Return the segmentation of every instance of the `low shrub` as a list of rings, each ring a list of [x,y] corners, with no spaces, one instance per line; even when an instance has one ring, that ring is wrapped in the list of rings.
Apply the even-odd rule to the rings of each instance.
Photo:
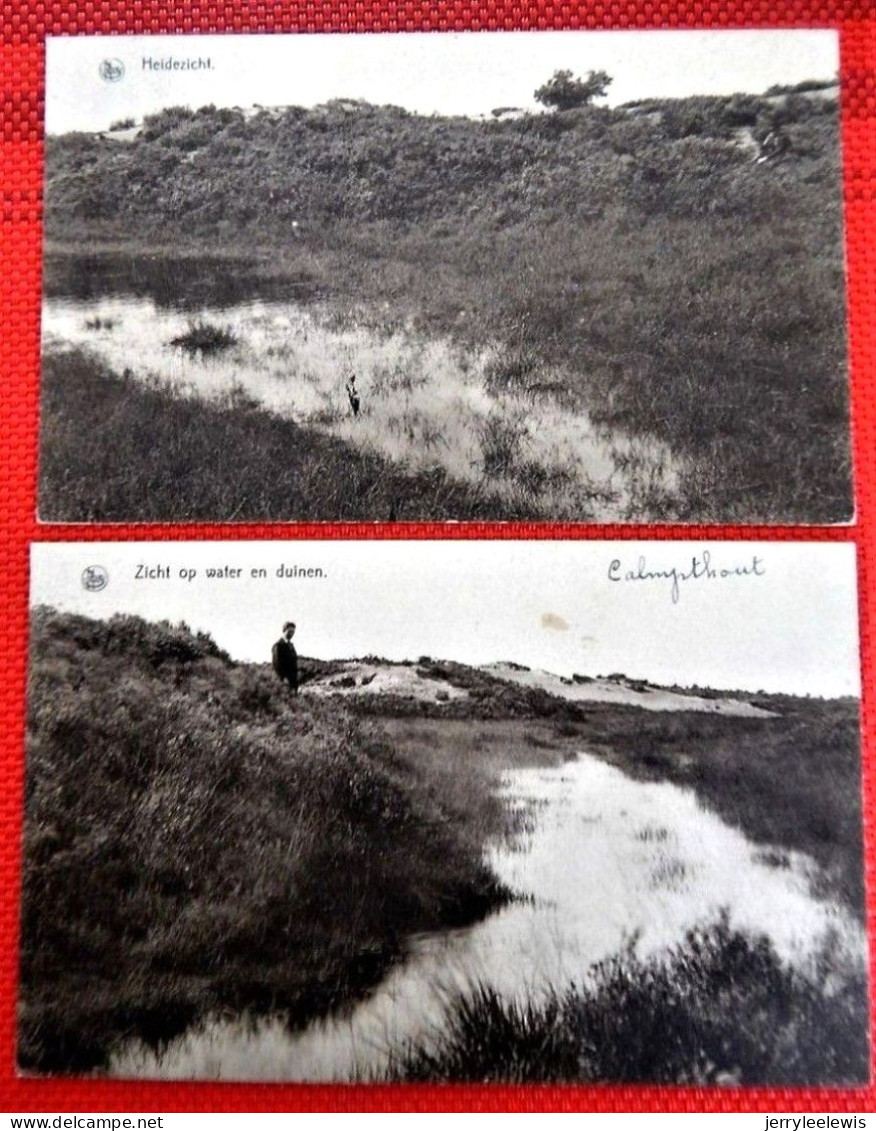
[[[191,321],[185,333],[171,339],[170,344],[181,348],[188,353],[194,353],[211,354],[225,350],[237,344],[238,340],[237,336],[228,327],[220,327],[205,320]]]

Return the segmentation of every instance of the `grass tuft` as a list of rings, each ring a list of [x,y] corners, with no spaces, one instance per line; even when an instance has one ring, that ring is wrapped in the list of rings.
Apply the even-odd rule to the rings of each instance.
[[[190,322],[186,332],[171,339],[170,344],[183,349],[186,353],[208,355],[220,352],[230,348],[238,343],[238,338],[230,328],[218,326],[203,319]]]

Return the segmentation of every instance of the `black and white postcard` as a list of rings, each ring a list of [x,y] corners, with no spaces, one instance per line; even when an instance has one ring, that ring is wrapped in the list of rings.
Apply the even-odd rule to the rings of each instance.
[[[538,520],[583,522],[842,523],[853,517],[839,127],[838,38],[836,31],[685,31],[49,38],[47,45],[44,299],[39,514],[48,521]]]
[[[863,881],[855,549],[849,544],[546,542],[322,542],[38,544],[33,549],[18,1061],[21,1072],[177,1079],[658,1082],[703,1085],[862,1084],[869,1071]]]

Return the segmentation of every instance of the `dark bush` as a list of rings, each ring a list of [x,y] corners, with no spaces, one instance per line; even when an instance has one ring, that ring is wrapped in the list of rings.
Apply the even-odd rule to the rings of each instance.
[[[170,340],[170,344],[181,348],[188,353],[197,353],[210,354],[225,350],[238,343],[238,338],[229,328],[217,326],[204,320],[191,321],[186,332]]]
[[[691,931],[683,944],[660,956],[639,959],[632,948],[593,967],[576,987],[549,992],[543,1005],[510,1003],[486,985],[448,1001],[446,1028],[434,1045],[412,1049],[400,1057],[393,1074],[405,1080],[495,1082],[559,1081],[707,1085],[861,1085],[869,1079],[868,1012],[866,976],[863,968],[838,975],[829,960],[823,971],[807,975],[781,961],[766,938],[746,935],[721,921],[713,927]]]

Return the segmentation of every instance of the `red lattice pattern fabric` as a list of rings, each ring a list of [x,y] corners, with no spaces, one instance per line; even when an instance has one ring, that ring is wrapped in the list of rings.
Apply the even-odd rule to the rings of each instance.
[[[0,586],[7,618],[2,640],[0,803],[0,1109],[8,1112],[223,1111],[495,1111],[876,1111],[876,1089],[717,1089],[634,1087],[453,1087],[257,1085],[108,1082],[92,1079],[33,1080],[17,1077],[14,1058],[27,631],[28,550],[31,541],[336,537],[340,539],[458,538],[503,539],[690,538],[690,527],[439,525],[343,525],[39,526],[34,518],[37,456],[45,35],[146,33],[374,31],[698,27],[838,27],[841,33],[842,128],[849,283],[850,353],[858,519],[853,526],[835,529],[700,527],[698,538],[854,541],[858,544],[863,665],[864,776],[870,935],[874,929],[876,784],[871,750],[876,674],[872,642],[876,612],[876,266],[876,14],[869,0],[611,0],[587,5],[558,0],[356,0],[311,0],[297,5],[219,0],[180,5],[160,0],[34,0],[2,4],[3,38],[0,50],[2,154],[2,239],[0,246],[0,308],[3,312],[0,419],[7,463],[0,484],[3,536],[0,546]]]

